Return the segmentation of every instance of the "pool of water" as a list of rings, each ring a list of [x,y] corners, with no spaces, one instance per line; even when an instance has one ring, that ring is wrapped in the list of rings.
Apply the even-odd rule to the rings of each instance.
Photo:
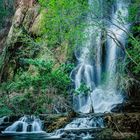
[[[55,137],[51,137],[47,134],[43,133],[45,134],[41,134],[37,133],[38,134],[33,133],[35,134],[1,134],[0,136],[0,140],[61,140],[61,138]]]

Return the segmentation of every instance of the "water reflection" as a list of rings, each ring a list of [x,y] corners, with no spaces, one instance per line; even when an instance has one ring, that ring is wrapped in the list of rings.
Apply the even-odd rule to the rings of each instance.
[[[19,134],[21,135],[13,134],[4,134],[0,135],[0,140],[60,140],[60,138],[51,138],[46,134]]]

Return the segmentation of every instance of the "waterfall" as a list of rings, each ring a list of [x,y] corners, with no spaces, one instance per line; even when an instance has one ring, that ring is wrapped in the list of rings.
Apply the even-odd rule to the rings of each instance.
[[[107,45],[107,72],[109,73],[108,78],[109,81],[111,81],[111,80],[115,74],[116,70],[117,56],[117,51],[120,49],[117,47],[124,47],[125,45],[126,35],[124,31],[122,30],[128,30],[128,25],[125,21],[121,16],[123,16],[123,18],[127,17],[128,15],[128,10],[126,9],[127,5],[127,3],[122,2],[124,1],[119,1],[117,0],[116,3],[115,8],[116,10],[112,13],[111,18],[111,22],[110,27],[106,30],[108,30]],[[122,44],[119,44],[120,43]],[[120,45],[122,46],[119,46]]]
[[[24,116],[22,117],[17,121],[10,126],[6,128],[4,132],[2,133],[36,133],[36,132],[38,133],[43,132],[42,129],[42,121],[38,118],[34,116]]]
[[[52,139],[52,138],[59,139],[71,139],[75,140],[80,139],[82,140],[87,139],[93,139],[95,134],[99,132],[106,127],[104,125],[104,121],[102,117],[103,116],[97,115],[99,116],[87,116],[76,118],[71,122],[64,127],[63,129],[59,129],[57,130],[53,133],[49,134],[49,138]]]
[[[96,139],[96,133],[100,132],[106,127],[104,121],[103,112],[109,112],[118,104],[123,102],[123,96],[121,90],[118,86],[118,75],[119,71],[118,66],[120,59],[123,61],[122,48],[124,48],[126,44],[127,34],[124,32],[129,30],[129,25],[124,18],[128,17],[128,4],[129,4],[127,0],[115,0],[112,5],[108,5],[109,1],[105,0],[89,0],[89,11],[87,15],[86,21],[85,21],[87,25],[83,33],[84,35],[84,39],[80,46],[76,46],[75,54],[77,61],[77,66],[72,70],[71,74],[71,78],[75,85],[75,93],[73,96],[73,102],[75,111],[85,113],[89,113],[93,111],[99,114],[82,114],[78,118],[74,118],[74,120],[61,129],[59,129],[52,133],[45,133],[45,139]],[[24,116],[7,128],[5,130],[3,133],[42,133],[42,121],[38,118],[34,116]],[[108,15],[104,15],[104,3],[110,8]],[[102,43],[102,35],[106,30],[106,39],[104,36],[104,40]],[[4,118],[0,119],[0,123],[3,122]]]
[[[77,59],[77,65],[75,69],[71,72],[71,76],[75,84],[75,89],[76,91],[80,89],[81,85],[85,85],[86,87],[90,89],[86,95],[83,94],[84,91],[80,91],[81,93],[73,96],[74,109],[79,112],[87,113],[91,112],[93,107],[95,113],[102,112],[100,113],[106,112],[110,112],[115,105],[123,102],[123,97],[121,91],[117,86],[117,71],[118,73],[117,67],[119,56],[119,52],[122,51],[120,47],[125,47],[127,34],[123,30],[127,31],[129,27],[127,22],[124,20],[128,15],[128,2],[123,0],[116,0],[110,9],[111,9],[110,15],[109,22],[107,20],[103,22],[101,18],[103,15],[102,0],[89,0],[89,6],[91,10],[89,12],[86,20],[87,26],[84,32],[85,39],[82,43],[82,45],[77,47],[76,50],[75,55]],[[104,44],[106,52],[105,51],[106,56],[104,57],[105,61],[102,60],[102,56],[103,52],[102,47],[102,27],[104,26],[106,28],[107,34],[106,40]],[[102,77],[105,73],[105,83]],[[107,25],[104,24],[104,22],[108,23]],[[93,6],[96,5],[96,7]]]
[[[100,117],[85,117],[83,118],[78,118],[74,120],[70,123],[67,125],[66,124],[65,130],[69,130],[76,129],[74,130],[79,129],[84,129],[99,128],[104,128],[104,126],[103,119]]]

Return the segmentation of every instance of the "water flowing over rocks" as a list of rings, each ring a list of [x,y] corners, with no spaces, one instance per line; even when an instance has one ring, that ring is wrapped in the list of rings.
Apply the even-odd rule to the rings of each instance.
[[[131,99],[130,101],[130,99],[123,102],[123,103],[115,105],[117,106],[110,111],[114,112],[118,113],[116,112],[125,113],[131,112],[129,113],[134,112],[139,112],[140,108],[140,101],[137,100],[137,98],[133,99]]]
[[[74,96],[75,110],[81,113],[72,112],[72,114],[49,114],[39,115],[39,118],[44,121],[44,128],[39,125],[39,129],[36,131],[45,131],[48,138],[53,139],[75,139],[73,140],[82,139],[127,139],[136,139],[140,138],[140,102],[135,101],[123,101],[122,93],[118,90],[116,90],[116,81],[112,81],[112,75],[116,73],[116,66],[117,61],[111,62],[115,59],[116,60],[117,55],[120,50],[115,43],[111,38],[117,37],[118,41],[119,39],[125,47],[125,41],[126,37],[123,32],[116,27],[110,24],[108,29],[117,34],[116,36],[112,36],[109,32],[110,37],[107,38],[107,50],[108,56],[104,65],[106,65],[106,71],[110,72],[109,77],[107,74],[108,85],[102,86],[101,81],[101,73],[103,72],[103,68],[101,65],[102,61],[101,60],[101,47],[96,48],[96,46],[100,46],[101,36],[101,30],[97,28],[93,29],[90,25],[85,32],[89,32],[89,39],[86,43],[86,45],[82,47],[80,56],[78,51],[75,55],[78,61],[78,64],[71,74],[72,79],[74,76],[75,86],[77,90],[83,81],[87,84],[86,85],[92,89],[92,92],[87,96]],[[36,35],[36,36],[42,33],[39,33],[38,25],[41,19],[41,15],[39,15],[39,7],[37,4],[36,6],[27,8],[28,7],[19,7],[14,17],[13,23],[7,38],[7,48],[14,50],[15,45],[18,41],[18,37],[22,34],[21,24],[31,34]],[[7,128],[15,122],[19,120],[18,124],[25,121],[18,119],[22,116],[11,116],[9,117],[4,117],[0,118],[0,132],[7,130],[11,130],[11,128]],[[121,10],[126,17],[128,13],[125,1],[121,1],[117,0],[117,5],[111,10],[113,11],[111,17],[112,21],[118,18],[117,15]],[[95,64],[90,59],[91,56],[89,55],[90,51],[93,47],[97,49],[97,58]],[[31,123],[27,126],[26,124],[26,132],[34,130],[32,129],[33,123]],[[94,22],[88,15],[87,21],[92,24]],[[98,36],[93,35],[94,31],[99,32]],[[91,110],[95,112],[101,112],[101,114],[97,114],[91,113]],[[5,64],[2,70],[8,69]],[[127,22],[123,25],[128,29]],[[93,0],[89,0],[89,4],[94,1]],[[9,59],[9,55],[6,56],[7,61]],[[92,103],[93,109],[90,108]],[[81,112],[86,113],[90,114],[82,114]],[[115,24],[119,24],[115,20]],[[95,37],[95,40],[91,40]],[[118,30],[120,31],[117,35]],[[109,51],[109,46],[111,48]],[[94,45],[91,43],[95,43]],[[20,131],[22,131],[20,127]],[[106,113],[111,112],[113,113]]]
[[[74,118],[72,122],[67,125],[62,129],[54,131],[53,135],[51,136],[54,136],[58,138],[70,139],[74,139],[74,140],[82,138],[93,139],[123,139],[132,138],[137,139],[139,138],[140,130],[140,113],[124,113],[126,114],[120,113],[106,113],[104,114],[98,114],[82,115],[84,116],[80,115],[79,116],[78,118]],[[99,119],[100,117],[101,119],[101,120]],[[104,119],[104,124],[103,122]]]
[[[82,90],[78,96],[73,95],[73,103],[75,111],[85,113],[90,113],[93,111],[96,113],[100,113],[108,111],[109,112],[118,104],[122,103],[124,99],[121,89],[119,89],[117,80],[118,78],[117,73],[121,72],[117,69],[119,61],[124,61],[123,52],[120,48],[123,47],[125,48],[127,35],[125,31],[129,30],[129,24],[124,20],[120,19],[120,12],[123,19],[128,16],[128,3],[124,1],[116,0],[110,9],[111,11],[109,17],[110,19],[109,24],[106,18],[103,22],[102,19],[103,14],[101,10],[103,5],[102,4],[102,0],[97,2],[93,0],[89,0],[88,3],[90,8],[90,12],[87,15],[86,21],[87,27],[84,32],[86,38],[84,42],[81,42],[82,46],[76,48],[75,55],[77,59],[77,64],[76,68],[72,71],[71,76],[72,80],[75,85],[75,90],[79,90],[84,84],[89,90],[86,94]],[[108,25],[104,28],[106,28],[107,34],[105,45],[105,51],[106,49],[104,61],[102,59],[103,50],[101,45],[102,43],[101,37],[102,31],[96,24],[97,22],[100,26],[104,26],[104,21]],[[97,10],[94,6],[94,4],[98,4],[99,17],[102,17],[101,19],[96,18],[94,12],[97,12]],[[107,79],[103,80],[102,78],[105,73]],[[94,50],[95,55],[94,53],[90,50]]]
[[[1,118],[0,119],[0,133],[6,129],[7,127],[11,125],[21,117],[19,116],[5,116]]]
[[[51,139],[75,139],[73,140],[79,139],[82,137],[86,138],[99,139],[119,139],[132,138],[136,139],[139,137],[140,131],[140,113],[111,113],[93,114],[95,113],[89,114],[78,114],[74,117],[75,116],[68,117],[68,114],[48,114],[40,115],[40,118],[43,120],[44,124],[43,131],[46,131],[46,137]],[[21,117],[19,116],[13,116],[9,117],[4,117],[0,119],[2,123],[1,123],[0,127],[0,131],[4,131],[5,128],[11,125]]]
[[[18,121],[14,122],[11,126],[7,127],[3,132],[4,133],[33,133],[37,132],[38,133],[43,132],[42,129],[42,121],[38,118],[34,116],[25,116],[21,117]]]

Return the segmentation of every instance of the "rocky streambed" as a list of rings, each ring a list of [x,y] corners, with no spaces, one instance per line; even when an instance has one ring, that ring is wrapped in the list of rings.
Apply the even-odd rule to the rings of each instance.
[[[76,138],[74,139],[79,139],[82,137],[87,137],[92,139],[96,138],[97,139],[139,139],[140,137],[140,113],[136,112],[134,113],[115,113],[95,114],[86,114],[88,115],[82,114],[73,114],[48,114],[40,115],[40,117],[43,121],[44,119],[44,125],[43,130],[47,132],[49,134],[53,133],[56,137],[56,139],[58,134],[62,139],[71,139]],[[74,129],[76,128],[66,129],[61,129],[63,128],[68,124],[77,118],[98,118],[96,117],[101,117],[104,121],[104,127],[96,128]],[[14,122],[18,120],[21,116],[11,116],[9,117],[4,117],[0,119],[0,131],[2,132],[3,130]]]

